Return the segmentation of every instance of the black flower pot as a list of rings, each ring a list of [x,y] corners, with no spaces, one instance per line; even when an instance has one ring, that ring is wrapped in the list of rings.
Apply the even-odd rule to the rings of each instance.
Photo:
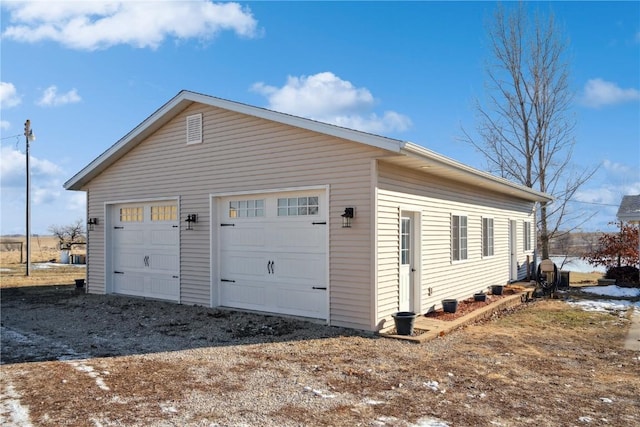
[[[457,299],[446,299],[442,300],[443,311],[447,313],[455,313],[457,310],[458,303]]]
[[[478,293],[474,294],[474,301],[476,301],[485,302],[487,299],[487,295],[484,293]]]
[[[492,289],[492,294],[495,295],[502,295],[503,293],[503,288],[505,288],[501,285],[493,285],[491,289]]]
[[[415,318],[418,316],[412,312],[398,312],[391,315],[394,319],[397,335],[413,335],[414,324]]]

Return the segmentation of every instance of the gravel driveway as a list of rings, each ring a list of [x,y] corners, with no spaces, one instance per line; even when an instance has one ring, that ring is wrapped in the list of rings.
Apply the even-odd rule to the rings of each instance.
[[[509,314],[420,345],[299,320],[106,295],[79,294],[72,287],[2,288],[2,345],[0,373],[0,426],[25,426],[419,426],[640,425],[640,357],[622,348],[629,322],[623,314],[596,314],[568,308],[560,301],[547,301],[513,310]]]
[[[70,286],[41,286],[2,289],[2,327],[0,363],[47,361],[143,354],[199,348],[333,337],[356,334],[352,330],[330,327],[297,319],[182,305],[166,302],[131,298],[123,296],[86,294]]]

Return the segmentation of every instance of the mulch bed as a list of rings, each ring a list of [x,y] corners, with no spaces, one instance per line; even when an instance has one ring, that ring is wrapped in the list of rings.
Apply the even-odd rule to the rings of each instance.
[[[430,312],[425,314],[424,317],[445,321],[452,321],[464,316],[476,310],[486,306],[496,301],[519,292],[520,292],[520,289],[515,289],[505,288],[502,295],[487,295],[486,301],[476,301],[472,298],[459,301],[456,312],[452,313],[444,312],[442,309]]]

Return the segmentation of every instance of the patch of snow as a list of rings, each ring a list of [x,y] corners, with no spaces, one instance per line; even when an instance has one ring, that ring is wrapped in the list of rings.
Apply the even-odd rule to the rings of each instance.
[[[433,418],[428,417],[430,418],[422,418],[417,421],[416,424],[411,425],[411,427],[450,427],[448,426],[450,425],[443,421]]]
[[[598,301],[590,300],[577,300],[575,301],[568,301],[568,304],[578,307],[586,311],[607,312],[625,311],[629,308],[633,306],[640,307],[640,302],[634,303],[630,301],[620,300],[602,300]]]
[[[428,382],[424,382],[423,385],[428,388],[435,392],[438,392],[439,390],[439,382],[437,381],[426,381]]]
[[[87,359],[81,360],[69,361],[65,362],[73,366],[77,370],[81,372],[87,373],[89,376],[95,380],[97,386],[101,389],[105,391],[110,391],[110,388],[106,384],[103,379],[100,375],[100,373],[95,371],[93,367],[87,364]]]
[[[46,262],[44,263],[36,263],[32,264],[32,268],[35,269],[45,269],[56,268],[65,267],[82,268],[86,268],[86,264],[66,264],[56,263]]]
[[[0,425],[7,427],[32,427],[29,418],[28,408],[21,405],[20,398],[21,397],[15,390],[12,384],[6,383],[7,379],[4,379],[5,385],[4,384],[5,392],[0,394]]]
[[[636,307],[636,310],[640,310],[640,301],[633,301],[617,299],[615,298],[633,298],[640,297],[640,289],[636,288],[625,288],[615,285],[608,285],[606,286],[600,286],[584,287],[580,289],[583,292],[601,296],[609,297],[612,299],[600,300],[579,300],[569,301],[570,305],[579,307],[586,311],[611,312],[621,312],[625,311],[631,307]]]
[[[583,292],[590,293],[598,295],[614,297],[640,297],[640,288],[625,288],[615,285],[609,285],[605,286],[601,286],[585,287],[579,289]]]
[[[162,410],[163,413],[177,413],[178,411],[177,409],[169,404],[165,403],[160,403],[159,405]]]
[[[591,417],[587,416],[582,416],[577,419],[581,422],[586,423],[591,423],[593,421]]]
[[[379,401],[371,399],[365,399],[363,402],[364,404],[369,405],[379,405],[384,404],[387,402],[381,401]]]
[[[600,400],[604,403],[613,403],[613,400],[611,398],[601,397]]]
[[[324,398],[334,398],[337,396],[333,394],[328,394],[325,392],[321,390],[317,390],[307,386],[304,386],[304,391],[310,392],[316,395],[317,396]]]

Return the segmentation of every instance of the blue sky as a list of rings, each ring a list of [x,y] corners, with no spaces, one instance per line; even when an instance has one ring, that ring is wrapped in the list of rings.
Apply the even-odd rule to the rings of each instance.
[[[484,100],[484,65],[489,58],[486,26],[497,6],[492,2],[271,2],[151,1],[108,2],[2,1],[1,12],[1,205],[0,233],[5,234],[24,233],[25,186],[24,121],[30,118],[36,139],[31,145],[32,197],[32,232],[45,235],[50,225],[65,225],[85,216],[84,193],[64,191],[63,183],[183,89],[304,116],[416,143],[474,167],[485,170],[486,162],[471,146],[460,141],[462,127],[471,131],[475,128],[474,99]],[[571,209],[597,214],[582,228],[589,230],[609,230],[623,194],[640,194],[640,2],[537,2],[527,4],[530,11],[553,12],[569,44],[571,87],[576,97],[571,113],[576,117],[574,164],[575,168],[601,167],[577,195]]]

